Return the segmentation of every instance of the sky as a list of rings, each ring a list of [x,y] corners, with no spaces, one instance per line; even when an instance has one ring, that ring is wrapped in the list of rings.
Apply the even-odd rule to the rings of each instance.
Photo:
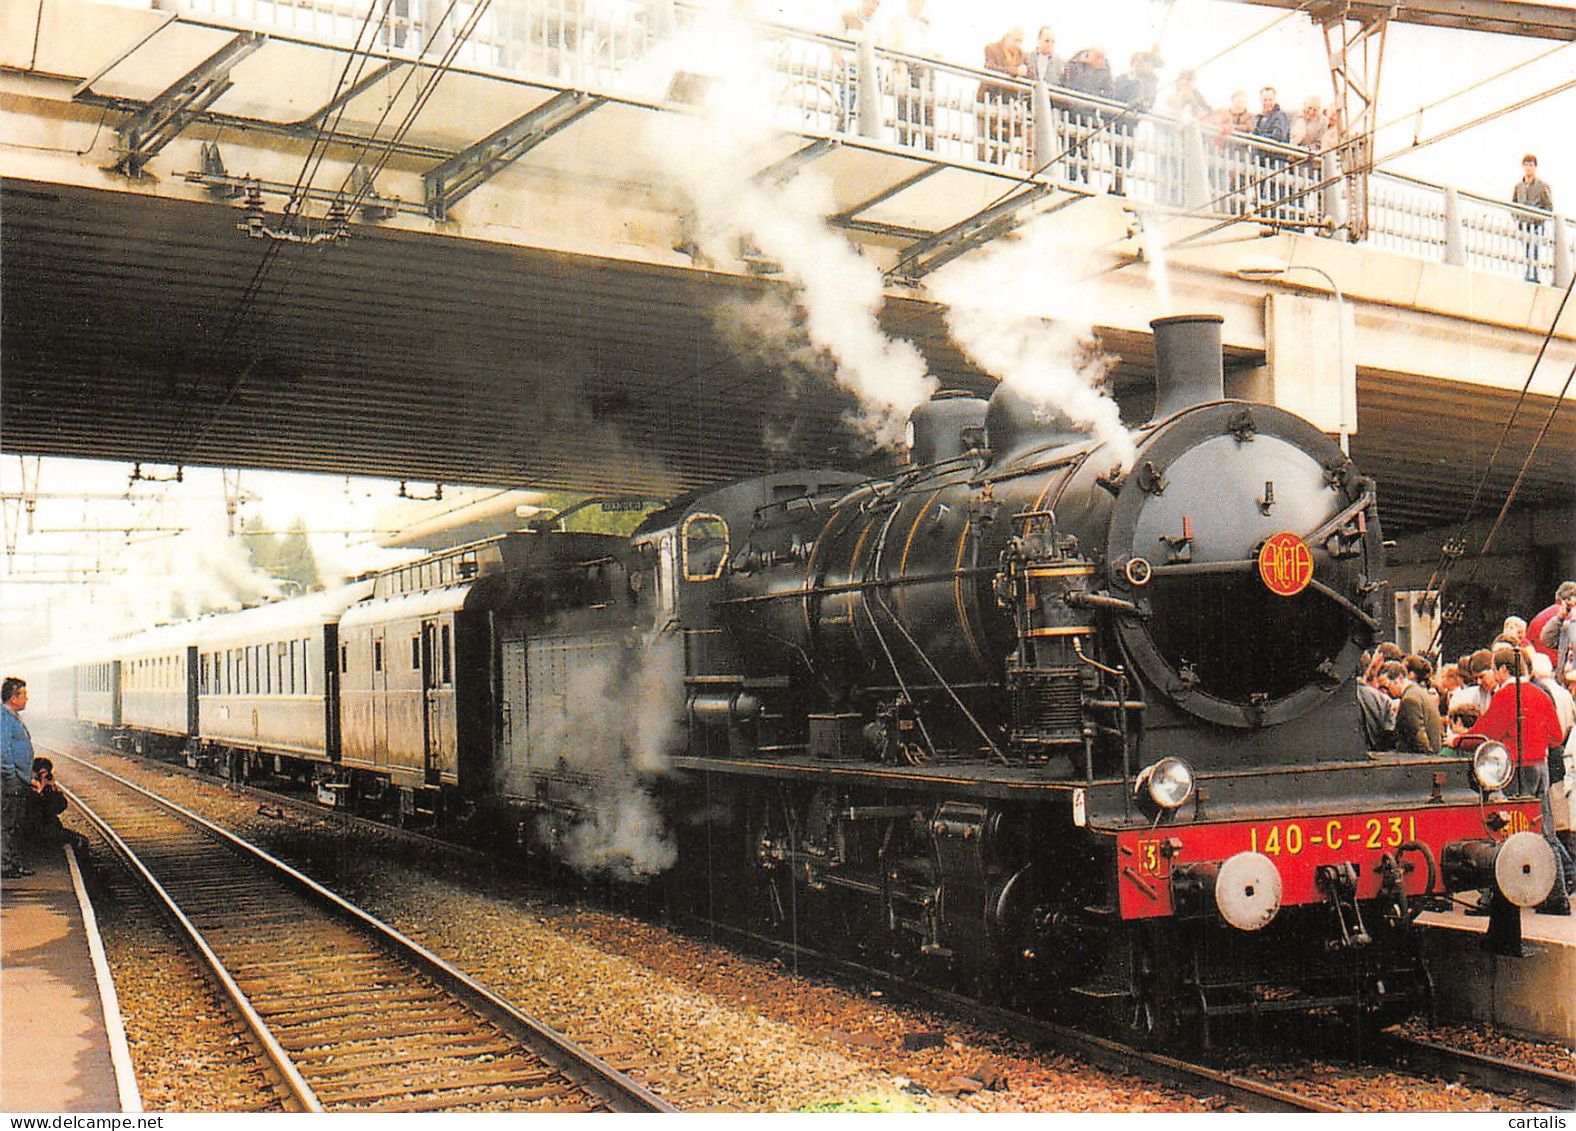
[[[7,655],[38,645],[40,637],[69,638],[80,632],[112,633],[177,619],[182,602],[219,601],[238,593],[250,603],[275,595],[267,582],[252,575],[238,540],[228,535],[243,524],[272,531],[307,528],[320,571],[328,578],[339,578],[409,560],[410,553],[379,549],[373,531],[390,509],[400,505],[399,483],[372,479],[245,471],[227,487],[223,471],[187,467],[177,483],[169,466],[141,468],[153,481],[131,482],[132,466],[108,461],[43,459],[25,485],[39,496],[31,516],[11,498],[4,502],[4,538],[0,550],[0,648]],[[9,453],[0,459],[0,493],[15,494],[24,487],[23,460]],[[83,582],[67,586],[41,583],[70,571]],[[431,493],[431,483],[409,483],[409,494]],[[241,498],[233,519],[227,512],[226,496]]]

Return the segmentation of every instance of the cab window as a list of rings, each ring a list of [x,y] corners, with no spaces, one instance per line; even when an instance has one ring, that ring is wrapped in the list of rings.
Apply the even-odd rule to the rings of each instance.
[[[712,581],[720,577],[729,552],[729,531],[726,523],[720,516],[696,512],[687,517],[682,528],[683,569],[685,580],[692,582]]]

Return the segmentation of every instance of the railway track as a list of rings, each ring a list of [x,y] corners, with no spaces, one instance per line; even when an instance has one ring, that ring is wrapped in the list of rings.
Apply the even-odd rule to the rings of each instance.
[[[1123,1071],[1195,1095],[1217,1097],[1252,1111],[1339,1111],[1346,1110],[1278,1083],[1141,1050],[1011,1011],[988,1006],[967,997],[940,992],[932,985],[911,984],[899,977],[800,947],[795,956],[840,978],[867,984],[879,983],[886,994],[924,1006],[939,1004],[955,1015],[1035,1044],[1069,1053],[1101,1067]],[[1555,1109],[1569,1109],[1576,1100],[1576,1077],[1430,1042],[1386,1034],[1375,1051],[1383,1060],[1422,1076],[1462,1083]],[[318,817],[330,814],[352,826],[454,855],[457,861],[487,859],[480,851],[321,807],[294,796],[262,788],[230,785],[230,789]],[[719,924],[705,923],[706,930],[726,936],[744,950],[779,955],[789,948],[785,943]],[[158,762],[159,769],[189,774],[181,767]],[[211,783],[211,776],[188,772],[194,779]]]
[[[1130,1072],[1152,1082],[1199,1096],[1215,1096],[1250,1112],[1345,1112],[1351,1110],[1280,1084],[1143,1049],[982,1002],[831,955],[708,920],[699,925],[742,948],[779,957],[792,956],[842,980],[879,987],[886,995],[917,1005],[943,1008],[962,1019],[1039,1046],[1068,1054],[1110,1070]],[[1568,1110],[1576,1105],[1576,1078],[1557,1072],[1436,1043],[1384,1033],[1378,1053],[1386,1061],[1422,1076],[1467,1083],[1479,1088],[1553,1110]]]
[[[1496,1093],[1520,1097],[1555,1110],[1576,1109],[1576,1077],[1471,1051],[1399,1035],[1387,1034],[1384,1039],[1384,1052],[1388,1058],[1416,1072],[1448,1080],[1459,1080]]]
[[[1305,1112],[1340,1113],[1349,1110],[1274,1084],[1142,1049],[973,999],[816,950],[711,921],[697,921],[697,926],[754,953],[797,959],[841,980],[875,986],[894,999],[930,1008],[941,1008],[962,1019],[1041,1047],[1074,1056],[1102,1068],[1126,1073],[1197,1096],[1217,1097],[1253,1113]]]
[[[548,1027],[528,1017],[425,949],[258,849],[188,811],[82,759],[71,759],[86,770],[71,793],[78,808],[153,891],[252,1030],[292,1106],[303,1111],[672,1111],[671,1105]]]

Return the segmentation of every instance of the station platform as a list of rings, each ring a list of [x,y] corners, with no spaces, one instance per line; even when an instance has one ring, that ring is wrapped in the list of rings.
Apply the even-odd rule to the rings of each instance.
[[[1445,913],[1425,912],[1417,921],[1423,928],[1424,953],[1434,980],[1434,994],[1441,1021],[1479,1021],[1547,1040],[1576,1043],[1576,917],[1555,917],[1522,910],[1523,958],[1490,954],[1484,946],[1488,920],[1455,910]]]
[[[94,917],[71,846],[34,850],[27,863],[35,875],[4,880],[0,892],[0,1036],[0,1109],[8,1113],[141,1112],[141,1108],[119,1010]]]

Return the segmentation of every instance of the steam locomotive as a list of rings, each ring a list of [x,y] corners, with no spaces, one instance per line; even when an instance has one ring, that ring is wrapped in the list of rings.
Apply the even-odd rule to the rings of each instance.
[[[881,481],[837,471],[780,472],[694,494],[648,517],[631,537],[526,532],[448,551],[334,593],[158,630],[67,664],[73,713],[138,745],[161,745],[242,776],[263,769],[309,779],[327,802],[454,824],[497,825],[582,867],[663,875],[673,897],[722,920],[771,923],[797,937],[963,973],[1015,998],[1100,1013],[1127,1030],[1155,1036],[1288,1009],[1333,1008],[1370,1020],[1417,1008],[1428,995],[1413,919],[1465,889],[1495,892],[1491,935],[1512,947],[1521,911],[1549,894],[1555,871],[1536,801],[1516,795],[1506,750],[1487,743],[1470,759],[1374,753],[1362,742],[1353,679],[1362,654],[1384,631],[1383,554],[1374,483],[1307,421],[1273,406],[1224,399],[1218,316],[1156,321],[1157,402],[1131,465],[1003,386],[988,400],[944,392],[913,414],[907,468]]]

